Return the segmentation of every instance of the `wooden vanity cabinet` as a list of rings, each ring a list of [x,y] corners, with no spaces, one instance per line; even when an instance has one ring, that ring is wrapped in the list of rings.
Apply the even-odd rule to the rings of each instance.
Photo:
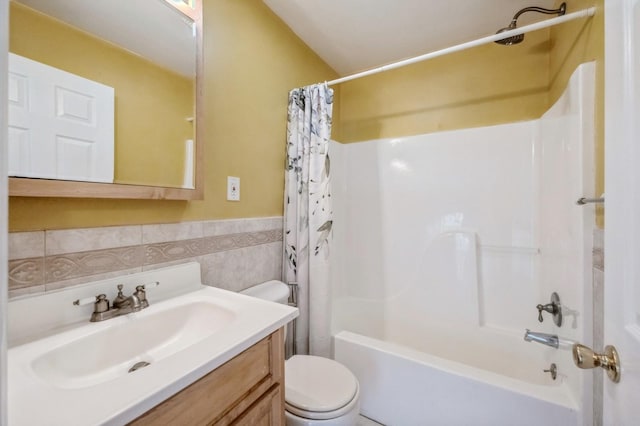
[[[284,426],[284,358],[283,329],[280,329],[243,352],[181,391],[131,422],[130,425],[240,425],[253,426],[257,425]]]

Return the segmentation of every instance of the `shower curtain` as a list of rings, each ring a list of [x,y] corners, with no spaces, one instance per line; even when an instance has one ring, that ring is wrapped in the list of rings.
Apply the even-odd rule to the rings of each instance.
[[[283,277],[287,283],[298,283],[298,306],[301,311],[296,323],[295,347],[298,354],[310,354],[329,357],[330,353],[330,272],[329,268],[332,223],[329,146],[333,97],[333,90],[325,83],[292,90],[289,95],[287,134],[287,151],[285,189],[284,238],[284,260]]]

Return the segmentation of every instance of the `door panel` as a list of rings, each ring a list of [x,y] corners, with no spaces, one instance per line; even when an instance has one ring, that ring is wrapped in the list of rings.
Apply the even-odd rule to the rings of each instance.
[[[113,182],[114,140],[114,89],[98,83],[14,54],[10,54],[9,101],[9,163],[10,175],[15,176],[100,182]]]
[[[640,169],[638,165],[640,161],[640,85],[640,36],[640,0],[607,0],[605,14],[605,182],[606,203],[605,224],[605,344],[614,345],[619,353],[622,370],[621,380],[617,385],[604,376],[604,425],[636,425],[640,416],[640,405],[637,400],[640,392]]]

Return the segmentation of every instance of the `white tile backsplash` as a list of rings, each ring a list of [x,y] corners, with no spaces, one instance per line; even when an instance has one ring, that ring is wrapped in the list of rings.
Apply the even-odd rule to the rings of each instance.
[[[204,284],[233,291],[241,291],[259,283],[271,280],[280,280],[282,276],[281,260],[282,256],[282,242],[272,243],[215,253],[201,257]]]
[[[183,240],[201,238],[204,236],[203,231],[203,222],[183,222],[185,223],[150,225],[142,225],[142,244],[149,244]]]
[[[246,232],[256,232],[274,229],[282,228],[283,224],[283,217],[269,217],[267,218],[245,219],[237,219],[210,221],[203,222],[204,230],[204,237],[223,235]]]
[[[45,250],[45,235],[44,231],[36,231],[34,232],[23,232],[9,233],[8,238],[9,256],[9,260],[28,258],[43,257]]]
[[[142,235],[141,226],[120,226],[118,227],[110,227],[90,228],[46,231],[46,240],[45,255],[49,256],[53,255],[69,253],[131,246],[142,244]]]

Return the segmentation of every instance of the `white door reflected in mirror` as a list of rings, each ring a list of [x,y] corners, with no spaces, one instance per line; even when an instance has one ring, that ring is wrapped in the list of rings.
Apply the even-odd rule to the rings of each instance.
[[[9,139],[8,154],[9,176],[112,183],[114,175],[114,89],[110,87],[26,58],[9,53],[8,126]]]

